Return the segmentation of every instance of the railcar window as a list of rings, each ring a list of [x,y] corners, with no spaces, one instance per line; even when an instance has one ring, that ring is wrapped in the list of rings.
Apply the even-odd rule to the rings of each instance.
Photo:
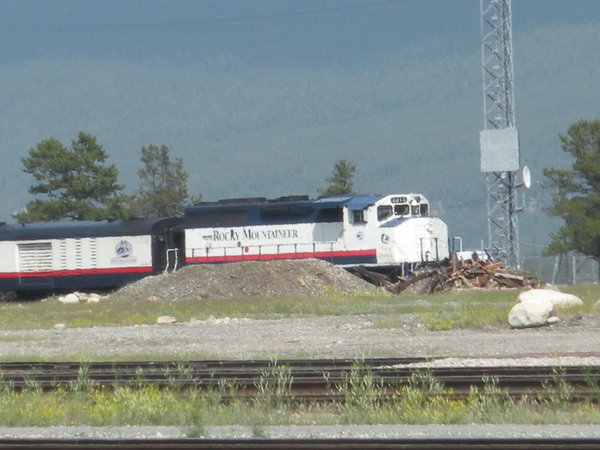
[[[305,206],[292,205],[290,206],[272,206],[261,208],[261,216],[263,220],[268,223],[305,222],[310,221],[310,217],[314,210],[313,208]]]
[[[248,221],[248,210],[233,210],[231,211],[205,211],[191,214],[189,217],[190,223],[196,226],[240,226],[245,225]]]
[[[326,208],[319,210],[316,220],[316,222],[342,222],[343,218],[343,212],[342,208]]]
[[[393,210],[392,211],[392,206],[386,205],[380,205],[382,206],[378,206],[377,211],[378,221],[382,221],[392,216]]]
[[[421,204],[420,206],[420,210],[421,216],[425,216],[424,217],[429,215],[428,208],[428,204]]]
[[[409,205],[405,204],[394,205],[394,214],[397,215],[404,216],[409,215],[410,212]]]

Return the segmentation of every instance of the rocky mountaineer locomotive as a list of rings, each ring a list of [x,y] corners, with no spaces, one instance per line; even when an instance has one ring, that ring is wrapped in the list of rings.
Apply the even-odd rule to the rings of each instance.
[[[337,196],[311,200],[304,196],[284,197],[274,200],[258,199],[231,200],[202,204],[190,207],[185,211],[185,264],[230,262],[228,261],[313,258],[325,259],[333,263],[347,266],[358,265],[380,265],[395,266],[405,264],[412,265],[437,261],[448,257],[448,236],[446,224],[439,218],[430,217],[428,203],[424,196],[415,194],[379,196]]]
[[[447,226],[441,219],[430,216],[428,199],[418,194],[395,194],[383,196],[342,195],[311,200],[306,196],[291,196],[270,200],[263,198],[232,199],[201,203],[187,208],[182,217],[154,219],[108,220],[93,222],[60,222],[11,225],[0,224],[0,291],[12,290],[19,291],[116,287],[148,275],[176,269],[182,265],[266,260],[319,258],[347,267],[357,266],[388,267],[408,269],[442,260],[449,256]]]

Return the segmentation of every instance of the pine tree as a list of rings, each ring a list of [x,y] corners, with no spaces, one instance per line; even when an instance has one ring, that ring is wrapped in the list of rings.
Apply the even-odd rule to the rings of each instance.
[[[141,148],[142,155],[140,159],[142,166],[137,173],[140,180],[140,186],[133,198],[134,211],[138,214],[147,217],[167,217],[181,214],[189,200],[188,196],[187,185],[188,174],[184,171],[181,158],[175,158],[172,162],[169,154],[170,150],[168,146],[164,145],[158,146],[153,144]]]
[[[117,183],[118,171],[114,165],[106,165],[107,156],[103,148],[96,142],[96,138],[81,131],[72,142],[72,148],[68,149],[54,138],[43,140],[28,152],[29,156],[22,159],[25,173],[31,174],[37,182],[28,189],[30,193],[41,197],[28,202],[23,212],[13,215],[19,222],[55,221],[63,219],[78,220],[96,220],[111,217],[122,217],[125,213],[124,202],[126,197],[118,193],[124,188]]]
[[[552,198],[552,206],[546,210],[548,214],[564,219],[564,224],[557,232],[550,235],[551,242],[545,251],[549,254],[557,254],[572,250],[582,253],[600,261],[600,120],[588,121],[582,120],[570,126],[566,136],[560,136],[562,150],[571,155],[574,159],[571,170],[562,170],[550,168],[544,170],[545,178],[544,187],[555,189]]]
[[[344,159],[340,159],[335,164],[330,177],[326,178],[328,185],[325,189],[318,189],[319,194],[324,197],[333,195],[348,194],[353,194],[353,184],[352,179],[356,170],[356,167],[348,161]]]

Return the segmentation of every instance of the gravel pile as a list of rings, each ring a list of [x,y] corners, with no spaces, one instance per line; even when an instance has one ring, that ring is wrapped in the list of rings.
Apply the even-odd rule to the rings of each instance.
[[[345,295],[361,293],[381,293],[382,291],[340,267],[322,260],[310,259],[306,260],[253,261],[222,264],[207,264],[186,266],[175,272],[148,277],[124,287],[110,296],[114,299],[124,298],[128,300],[145,300],[152,296],[159,300],[170,301],[191,300],[208,298],[217,299],[252,297],[262,297],[295,298],[321,296],[327,292]]]

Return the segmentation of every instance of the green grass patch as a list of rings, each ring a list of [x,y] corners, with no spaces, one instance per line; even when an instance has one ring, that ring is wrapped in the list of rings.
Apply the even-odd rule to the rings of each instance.
[[[260,394],[252,399],[245,398],[236,391],[234,385],[222,383],[214,389],[182,388],[178,380],[185,376],[185,368],[164,388],[154,385],[122,386],[101,386],[87,380],[84,371],[71,386],[46,393],[33,383],[20,392],[4,385],[0,390],[0,426],[41,426],[80,425],[101,426],[124,425],[171,425],[188,427],[190,435],[201,435],[205,425],[243,425],[252,427],[257,438],[261,436],[263,426],[270,425],[345,424],[487,424],[491,423],[550,424],[600,424],[599,391],[597,386],[593,387],[596,398],[582,402],[573,395],[574,389],[558,376],[546,385],[543,392],[513,398],[500,388],[496,379],[487,379],[481,389],[473,388],[467,396],[457,397],[427,372],[415,372],[407,383],[392,389],[382,387],[372,376],[371,371],[358,363],[344,380],[329,387],[333,400],[321,403],[313,401],[306,402],[293,398],[290,389],[290,371],[284,366],[275,366],[254,382]]]
[[[422,296],[411,295],[351,296],[328,295],[312,298],[282,298],[204,299],[168,302],[154,301],[130,301],[123,299],[107,299],[95,304],[61,304],[55,297],[40,301],[0,303],[0,330],[51,329],[56,323],[63,323],[68,327],[113,326],[125,326],[154,324],[158,316],[171,315],[181,322],[193,319],[226,318],[274,319],[294,317],[337,315],[373,315],[376,328],[400,328],[420,324],[429,330],[442,330],[506,326],[507,315],[518,297],[518,290],[473,290],[450,291]],[[582,285],[562,289],[580,297],[584,302],[583,308],[559,311],[559,316],[568,317],[575,313],[590,313],[600,294],[600,285]],[[19,339],[16,335],[5,339]]]
[[[94,304],[62,304],[55,298],[50,298],[43,301],[0,304],[0,329],[48,329],[59,323],[63,323],[68,327],[109,326],[124,326],[153,324],[160,315],[173,315],[180,322],[193,319],[204,320],[211,317],[220,318],[228,317],[233,318],[272,319],[287,317],[358,314],[377,314],[390,312],[403,313],[415,309],[412,305],[406,304],[402,298],[389,296],[374,297],[366,296],[353,296],[341,297],[328,295],[320,298],[257,298],[179,301],[168,302],[154,301],[134,301],[106,299]]]

